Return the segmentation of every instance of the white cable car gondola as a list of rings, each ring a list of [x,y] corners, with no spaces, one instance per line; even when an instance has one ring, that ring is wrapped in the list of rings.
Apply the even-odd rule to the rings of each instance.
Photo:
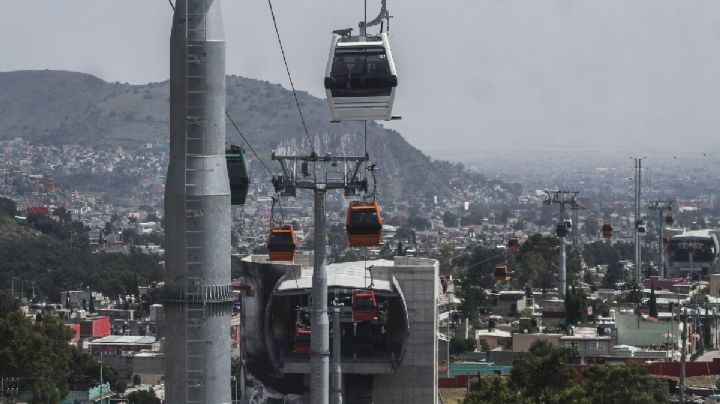
[[[397,75],[386,32],[376,36],[350,36],[350,30],[334,31],[324,83],[331,114],[333,121],[383,120],[400,119],[391,115],[397,83]]]

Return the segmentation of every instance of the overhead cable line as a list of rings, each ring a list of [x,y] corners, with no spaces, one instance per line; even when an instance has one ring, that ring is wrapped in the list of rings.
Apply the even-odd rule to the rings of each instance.
[[[467,271],[467,270],[477,266],[482,265],[486,263],[494,260],[499,257],[504,256],[505,256],[505,253],[500,253],[502,254],[497,254],[486,259],[476,263],[472,265],[461,268],[456,268],[456,270],[463,271]]]
[[[263,161],[242,132],[226,110],[226,115],[229,120],[234,128],[241,137],[249,149],[253,154],[266,171],[273,177],[273,173]]]
[[[175,10],[175,6],[173,5],[172,0],[168,0],[169,3],[171,8],[174,10]]]
[[[293,94],[297,108],[302,124],[303,128],[311,149],[314,154],[315,151],[312,140],[311,140],[304,116],[301,109],[297,94],[288,64],[282,41],[280,36],[278,27],[271,0],[268,0],[268,3],[274,26],[282,56]]]

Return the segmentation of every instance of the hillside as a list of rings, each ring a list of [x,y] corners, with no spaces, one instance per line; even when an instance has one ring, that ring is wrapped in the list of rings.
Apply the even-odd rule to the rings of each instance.
[[[58,301],[62,290],[79,290],[88,284],[92,284],[94,289],[112,297],[136,292],[138,284],[147,284],[161,279],[161,256],[135,253],[129,254],[114,254],[90,251],[87,241],[87,231],[81,222],[65,222],[54,217],[38,215],[32,215],[25,219],[16,219],[3,208],[7,206],[8,199],[0,197],[0,286],[9,287],[15,279],[16,284],[31,284],[35,286],[34,290],[40,297]],[[68,234],[72,234],[73,248],[69,240]],[[30,296],[29,290],[25,297]]]
[[[0,139],[20,137],[36,142],[52,144],[85,144],[98,147],[111,146],[138,147],[148,142],[167,144],[169,119],[168,82],[133,85],[118,83],[108,83],[89,75],[69,71],[20,71],[0,73]],[[308,147],[293,100],[291,92],[276,84],[231,75],[228,79],[228,110],[267,163],[272,149],[285,153],[308,153]],[[398,132],[370,122],[368,129],[370,158],[381,166],[380,177],[385,196],[393,198],[419,194],[443,194],[447,189],[447,179],[455,169],[452,165],[436,163],[406,141]],[[316,149],[322,153],[363,154],[362,123],[330,123],[326,102],[301,91],[299,97]],[[228,125],[228,141],[242,144],[232,128]]]

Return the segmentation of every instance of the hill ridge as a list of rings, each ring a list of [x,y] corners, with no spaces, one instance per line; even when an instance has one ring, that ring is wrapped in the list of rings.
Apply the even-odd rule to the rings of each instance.
[[[136,85],[104,81],[90,74],[57,70],[23,70],[10,72],[0,72],[0,139],[22,138],[45,144],[84,144],[96,147],[139,147],[147,143],[167,144],[169,139],[169,81]],[[291,92],[280,85],[260,80],[229,75],[227,79],[227,110],[267,164],[272,150],[281,149],[285,152],[307,153],[307,143]],[[447,190],[448,164],[438,164],[404,139],[400,133],[373,122],[368,122],[368,150],[372,160],[381,167],[380,181],[386,195],[393,198],[432,193],[437,194]],[[298,97],[316,150],[335,154],[363,152],[362,122],[331,123],[326,101],[299,90]],[[228,121],[227,142],[243,144]]]

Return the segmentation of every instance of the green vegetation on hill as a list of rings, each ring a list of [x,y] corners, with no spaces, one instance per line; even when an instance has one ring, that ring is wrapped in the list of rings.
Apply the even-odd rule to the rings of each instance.
[[[518,289],[532,288],[551,289],[557,287],[558,275],[559,239],[553,236],[544,236],[540,234],[532,234],[522,245],[519,254],[513,254],[504,249],[497,249],[480,246],[468,253],[454,259],[453,263],[459,276],[463,278],[464,286],[475,286],[485,288],[492,288],[495,284],[493,273],[496,265],[507,262],[511,273],[510,277],[513,288]],[[581,269],[581,263],[579,254],[575,249],[567,248],[567,277],[569,285],[574,282]]]
[[[17,303],[8,293],[0,290],[0,360],[0,378],[15,378],[20,380],[12,386],[22,391],[30,391],[32,395],[31,403],[35,404],[56,403],[65,398],[70,390],[86,390],[99,384],[100,364],[95,358],[68,344],[73,332],[54,315],[47,313],[33,322],[19,311]],[[125,390],[125,383],[114,368],[103,365],[103,381],[110,383],[114,391],[121,392]]]
[[[0,73],[0,139],[23,138],[37,142],[57,145],[72,144],[136,147],[149,143],[167,144],[169,139],[169,82],[134,85],[106,82],[87,74],[46,70],[42,71],[20,71]],[[309,153],[309,148],[290,92],[280,85],[230,75],[227,80],[227,109],[268,165],[271,151]],[[435,162],[407,142],[398,132],[370,122],[368,126],[369,155],[382,169],[379,173],[383,196],[393,198],[411,195],[442,195],[448,191],[448,177],[462,171],[462,166],[444,162]],[[299,98],[315,149],[322,154],[326,152],[359,155],[363,154],[363,123],[331,123],[326,101],[300,91]],[[228,122],[227,141],[243,144]],[[481,177],[472,177],[477,182]]]
[[[143,254],[136,251],[127,254],[93,253],[88,248],[86,230],[80,222],[70,220],[61,210],[56,211],[57,215],[52,217],[40,216],[32,216],[25,220],[16,219],[0,210],[0,258],[0,287],[8,289],[14,277],[18,290],[24,281],[27,298],[32,295],[30,285],[34,285],[37,297],[59,302],[60,292],[68,289],[77,290],[89,285],[93,289],[113,298],[120,295],[137,293],[137,285],[161,280],[162,270],[159,256]],[[0,198],[0,202],[9,205],[7,198]]]
[[[513,360],[513,369],[509,379],[499,376],[484,377],[474,384],[463,402],[465,404],[478,404],[482,403],[503,404],[530,403],[559,404],[563,403],[592,404],[621,403],[634,404],[669,403],[667,390],[662,381],[653,379],[642,365],[633,364],[611,365],[593,365],[581,371],[574,370],[569,366],[577,355],[575,349],[553,346],[545,341],[537,341],[531,347],[529,352],[517,354]]]

